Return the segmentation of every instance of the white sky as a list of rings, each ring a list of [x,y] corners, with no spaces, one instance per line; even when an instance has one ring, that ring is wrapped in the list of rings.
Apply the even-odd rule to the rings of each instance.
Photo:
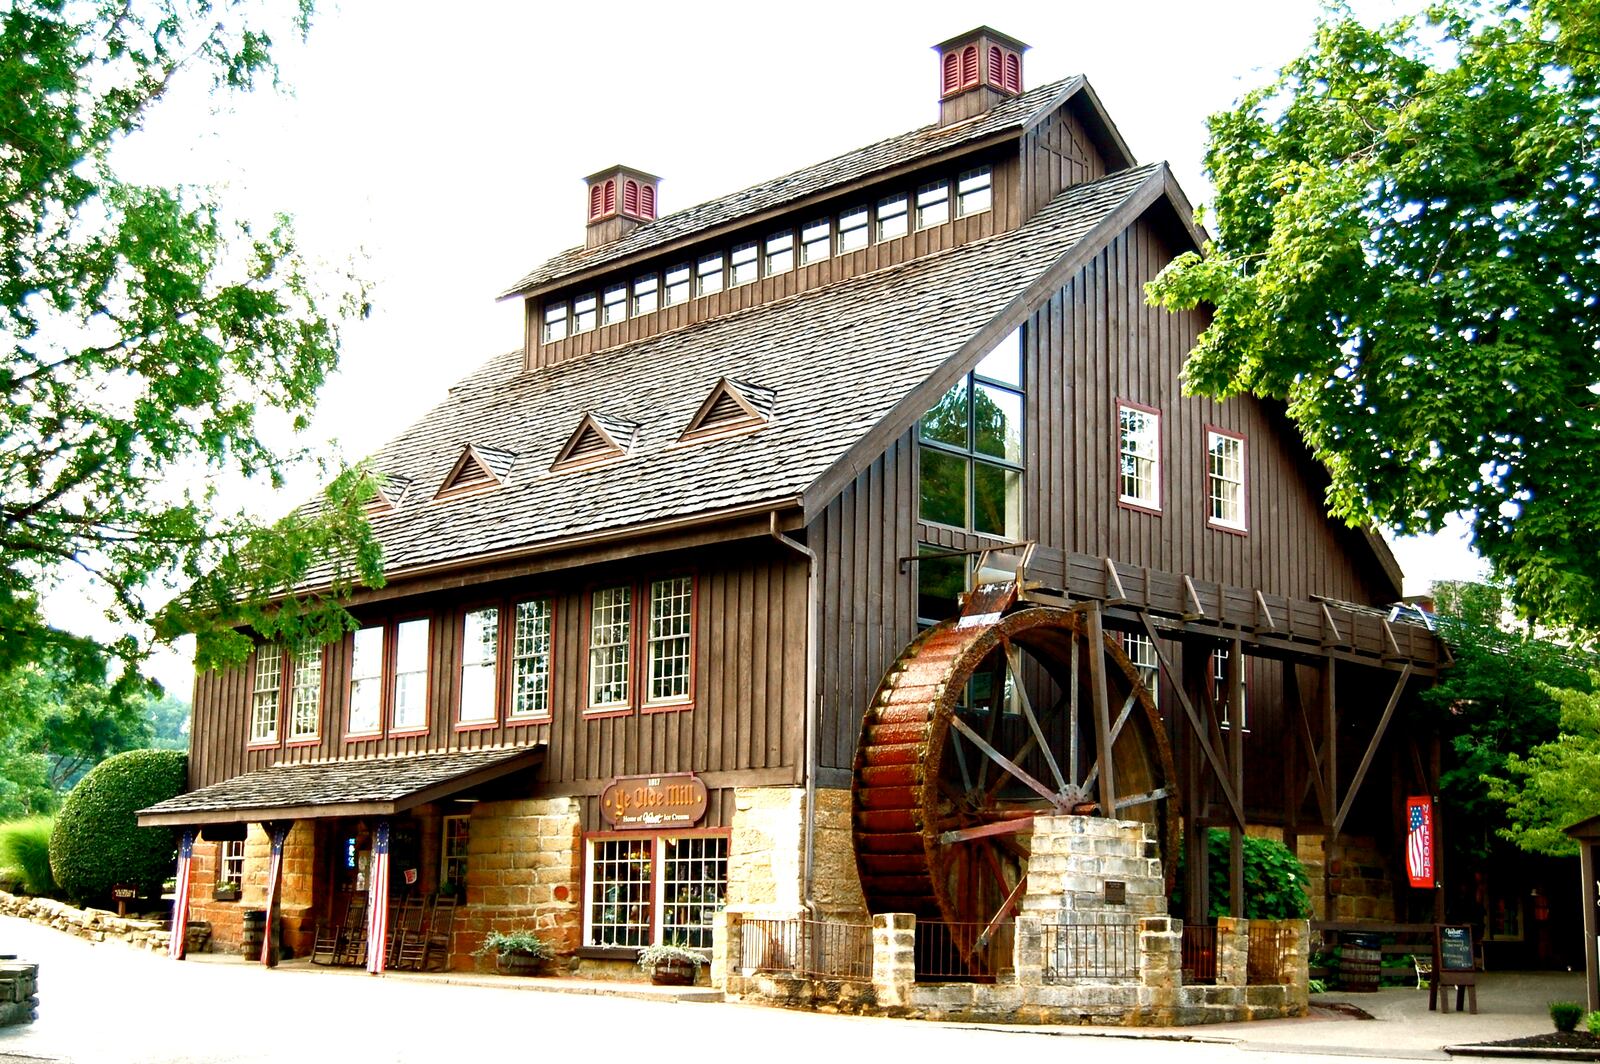
[[[351,459],[373,450],[437,403],[448,385],[480,361],[521,344],[519,308],[493,299],[537,262],[583,240],[583,175],[619,161],[663,175],[661,209],[667,213],[931,121],[937,114],[934,43],[984,22],[1031,44],[1024,67],[1028,87],[1080,72],[1088,76],[1140,162],[1166,158],[1193,202],[1211,194],[1201,172],[1206,115],[1222,109],[1305,46],[1318,8],[1314,0],[1124,0],[1118,3],[787,3],[436,4],[349,0],[323,6],[306,45],[280,43],[278,55],[293,96],[260,92],[215,115],[200,92],[174,93],[123,155],[127,171],[147,180],[219,183],[231,208],[261,219],[278,210],[295,216],[302,244],[334,263],[359,255],[358,271],[375,284],[373,316],[348,328],[342,370],[323,392],[317,432],[335,437]],[[1423,591],[1433,579],[1470,577],[1480,568],[1459,536],[1397,545],[1409,592]],[[189,668],[181,653],[163,656],[156,672],[170,689],[187,695]],[[1367,0],[1355,6],[1368,19],[1393,17],[1391,0]],[[278,513],[307,493],[257,499],[261,512]]]

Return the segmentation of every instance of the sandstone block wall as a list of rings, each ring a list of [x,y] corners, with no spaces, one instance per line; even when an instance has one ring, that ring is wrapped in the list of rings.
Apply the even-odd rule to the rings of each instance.
[[[582,920],[581,899],[582,865],[581,822],[578,801],[569,797],[480,803],[471,814],[468,843],[468,866],[464,904],[456,912],[450,966],[460,970],[494,970],[494,957],[473,957],[489,931],[532,930],[554,943],[559,953],[570,954],[580,946]]]

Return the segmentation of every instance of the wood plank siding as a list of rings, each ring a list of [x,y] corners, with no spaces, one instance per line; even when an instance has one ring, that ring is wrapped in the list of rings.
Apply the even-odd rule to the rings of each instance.
[[[1280,411],[1246,396],[1221,403],[1181,394],[1181,365],[1206,321],[1202,311],[1174,314],[1146,306],[1141,289],[1174,256],[1165,221],[1154,211],[1131,225],[1029,319],[1024,335],[1025,431],[1021,537],[1060,551],[1112,557],[1120,567],[1144,567],[1304,599],[1318,594],[1355,602],[1385,602],[1394,592],[1361,535],[1330,523],[1321,509],[1326,480]],[[899,564],[925,543],[964,550],[997,540],[918,520],[917,446],[914,431],[903,434],[806,529],[821,568],[819,764],[825,781],[842,786],[855,752],[862,713],[883,674],[915,632],[917,566]],[[1132,400],[1161,412],[1161,513],[1150,513],[1119,505],[1117,480],[1118,400]],[[1207,459],[1208,427],[1220,427],[1247,439],[1247,534],[1208,527]],[[1281,662],[1249,658],[1246,757],[1274,758],[1282,748]],[[1276,767],[1246,789],[1251,815],[1276,820],[1282,815],[1282,778]],[[1174,738],[1183,738],[1169,716],[1178,702],[1169,690],[1160,699]],[[1341,701],[1360,698],[1360,680],[1341,686]]]
[[[425,735],[346,740],[351,638],[325,648],[321,737],[313,744],[247,748],[254,657],[244,667],[202,674],[197,678],[189,784],[191,789],[280,763],[548,742],[546,762],[539,775],[539,794],[596,794],[611,776],[690,770],[704,774],[709,785],[799,783],[805,686],[806,566],[793,551],[759,540],[741,547],[659,556],[642,565],[638,561],[549,574],[404,600],[399,613],[361,613],[363,623],[422,615],[430,617],[429,722]],[[686,572],[696,575],[693,652],[695,697],[692,708],[605,716],[585,716],[589,589]],[[508,602],[549,594],[554,601],[550,723],[507,724],[503,710],[495,726],[465,730],[455,727],[463,614],[488,602]]]

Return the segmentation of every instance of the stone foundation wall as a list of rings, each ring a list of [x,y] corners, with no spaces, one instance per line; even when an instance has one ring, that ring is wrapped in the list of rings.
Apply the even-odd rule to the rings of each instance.
[[[455,970],[494,971],[494,958],[473,956],[489,931],[533,930],[554,944],[559,954],[573,955],[581,939],[581,899],[582,855],[580,809],[575,798],[558,798],[479,803],[471,815],[468,842],[468,868],[464,903],[456,913],[450,963]]]
[[[0,1027],[27,1023],[37,1018],[38,965],[29,962],[9,961],[0,963]]]
[[[1371,837],[1341,836],[1335,846],[1331,861],[1325,851],[1325,838],[1320,835],[1303,835],[1298,838],[1297,854],[1308,872],[1313,919],[1341,921],[1371,920],[1388,922],[1395,920],[1394,899],[1394,872],[1388,859]],[[1331,914],[1328,905],[1330,889],[1333,903]]]
[[[869,921],[855,858],[853,826],[852,793],[846,789],[820,788],[815,790],[816,812],[813,821],[813,876],[815,900],[821,913],[853,920]]]
[[[132,946],[154,951],[167,949],[169,936],[166,921],[123,918],[109,911],[90,908],[82,909],[52,899],[23,896],[0,892],[0,915],[14,916],[95,942],[120,941]]]

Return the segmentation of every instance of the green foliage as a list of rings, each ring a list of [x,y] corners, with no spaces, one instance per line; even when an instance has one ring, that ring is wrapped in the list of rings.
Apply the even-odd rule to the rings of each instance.
[[[128,883],[153,893],[171,873],[176,851],[171,829],[138,828],[135,811],[182,793],[185,783],[187,756],[175,751],[136,750],[116,755],[97,766],[72,790],[58,815],[50,838],[50,862],[60,888],[76,902],[103,901],[114,884]]]
[[[1440,779],[1440,804],[1451,811],[1453,830],[1446,835],[1453,860],[1476,865],[1488,857],[1495,831],[1506,824],[1506,804],[1484,782],[1486,777],[1506,777],[1508,758],[1557,738],[1562,712],[1553,688],[1590,689],[1586,666],[1595,661],[1591,651],[1538,637],[1524,625],[1504,626],[1507,605],[1503,589],[1486,584],[1438,583],[1433,586],[1441,636],[1449,643],[1455,662],[1422,697],[1434,710],[1432,723],[1447,746]]]
[[[230,216],[212,189],[140,185],[116,170],[117,146],[138,133],[160,99],[188,80],[209,78],[212,93],[244,92],[274,78],[271,19],[303,34],[310,7],[201,0],[137,0],[109,5],[77,0],[15,0],[0,9],[0,633],[0,675],[35,662],[62,662],[78,683],[102,683],[112,673],[119,695],[135,688],[149,641],[193,629],[202,667],[239,659],[249,644],[233,627],[253,623],[266,637],[333,636],[349,623],[338,602],[355,580],[378,581],[382,566],[361,506],[374,487],[360,469],[339,474],[320,503],[265,527],[218,502],[218,485],[230,478],[278,486],[307,452],[275,441],[307,428],[317,391],[337,365],[341,321],[366,313],[365,285],[312,266],[283,216],[262,223]],[[55,627],[43,617],[38,603],[70,574],[105,595],[108,616],[128,634],[107,643]],[[277,612],[266,601],[312,579],[327,591]],[[191,587],[180,601],[160,610],[147,597],[169,581]]]
[[[1590,1034],[1600,1036],[1600,1011],[1595,1011],[1588,1014],[1586,1018],[1586,1025]]]
[[[1568,1001],[1553,1001],[1548,1004],[1548,1009],[1550,1017],[1556,1030],[1562,1032],[1570,1032],[1575,1030],[1578,1022],[1585,1012],[1584,1006],[1578,1002]]]
[[[1269,839],[1246,836],[1243,841],[1245,899],[1244,916],[1250,919],[1298,919],[1309,916],[1308,876],[1302,863],[1283,843]],[[1208,835],[1210,917],[1230,916],[1231,900],[1229,878],[1230,834],[1226,829],[1211,828]],[[1174,912],[1181,909],[1187,847],[1180,847],[1176,884],[1172,900]]]
[[[10,869],[20,879],[24,892],[34,896],[50,896],[56,892],[57,886],[51,871],[49,843],[53,822],[50,816],[35,816],[0,823],[0,868]]]
[[[1518,608],[1545,621],[1600,628],[1600,404],[1595,403],[1600,316],[1590,312],[1600,290],[1600,86],[1600,6],[1567,0],[1443,1],[1428,6],[1427,28],[1411,17],[1369,29],[1342,6],[1330,6],[1306,52],[1211,122],[1206,167],[1218,190],[1206,220],[1215,239],[1206,256],[1183,255],[1147,288],[1151,299],[1173,309],[1209,304],[1215,311],[1184,371],[1188,390],[1218,397],[1247,393],[1282,400],[1315,455],[1330,470],[1329,509],[1351,523],[1375,522],[1405,533],[1436,531],[1452,512],[1468,514],[1478,550],[1508,579]]]
[[[1575,853],[1577,847],[1562,829],[1595,814],[1600,807],[1600,690],[1600,671],[1592,674],[1587,690],[1543,688],[1543,693],[1554,698],[1560,709],[1559,734],[1552,740],[1533,747],[1523,756],[1508,754],[1502,776],[1486,776],[1491,798],[1506,803],[1506,823],[1499,834],[1528,851],[1560,856]]]
[[[663,963],[674,962],[686,963],[697,969],[706,963],[706,958],[700,953],[685,946],[673,944],[658,944],[641,948],[638,952],[637,965],[643,969],[651,969]]]
[[[1327,993],[1327,985],[1325,980],[1313,978],[1308,980],[1308,993],[1313,994]]]
[[[481,947],[474,952],[474,956],[485,956],[492,953],[501,954],[518,954],[544,960],[552,959],[555,955],[554,947],[534,932],[525,930],[519,930],[510,932],[491,931],[487,934]]]
[[[187,751],[189,743],[189,729],[193,706],[188,702],[170,695],[146,700],[145,715],[151,727],[150,748]]]

